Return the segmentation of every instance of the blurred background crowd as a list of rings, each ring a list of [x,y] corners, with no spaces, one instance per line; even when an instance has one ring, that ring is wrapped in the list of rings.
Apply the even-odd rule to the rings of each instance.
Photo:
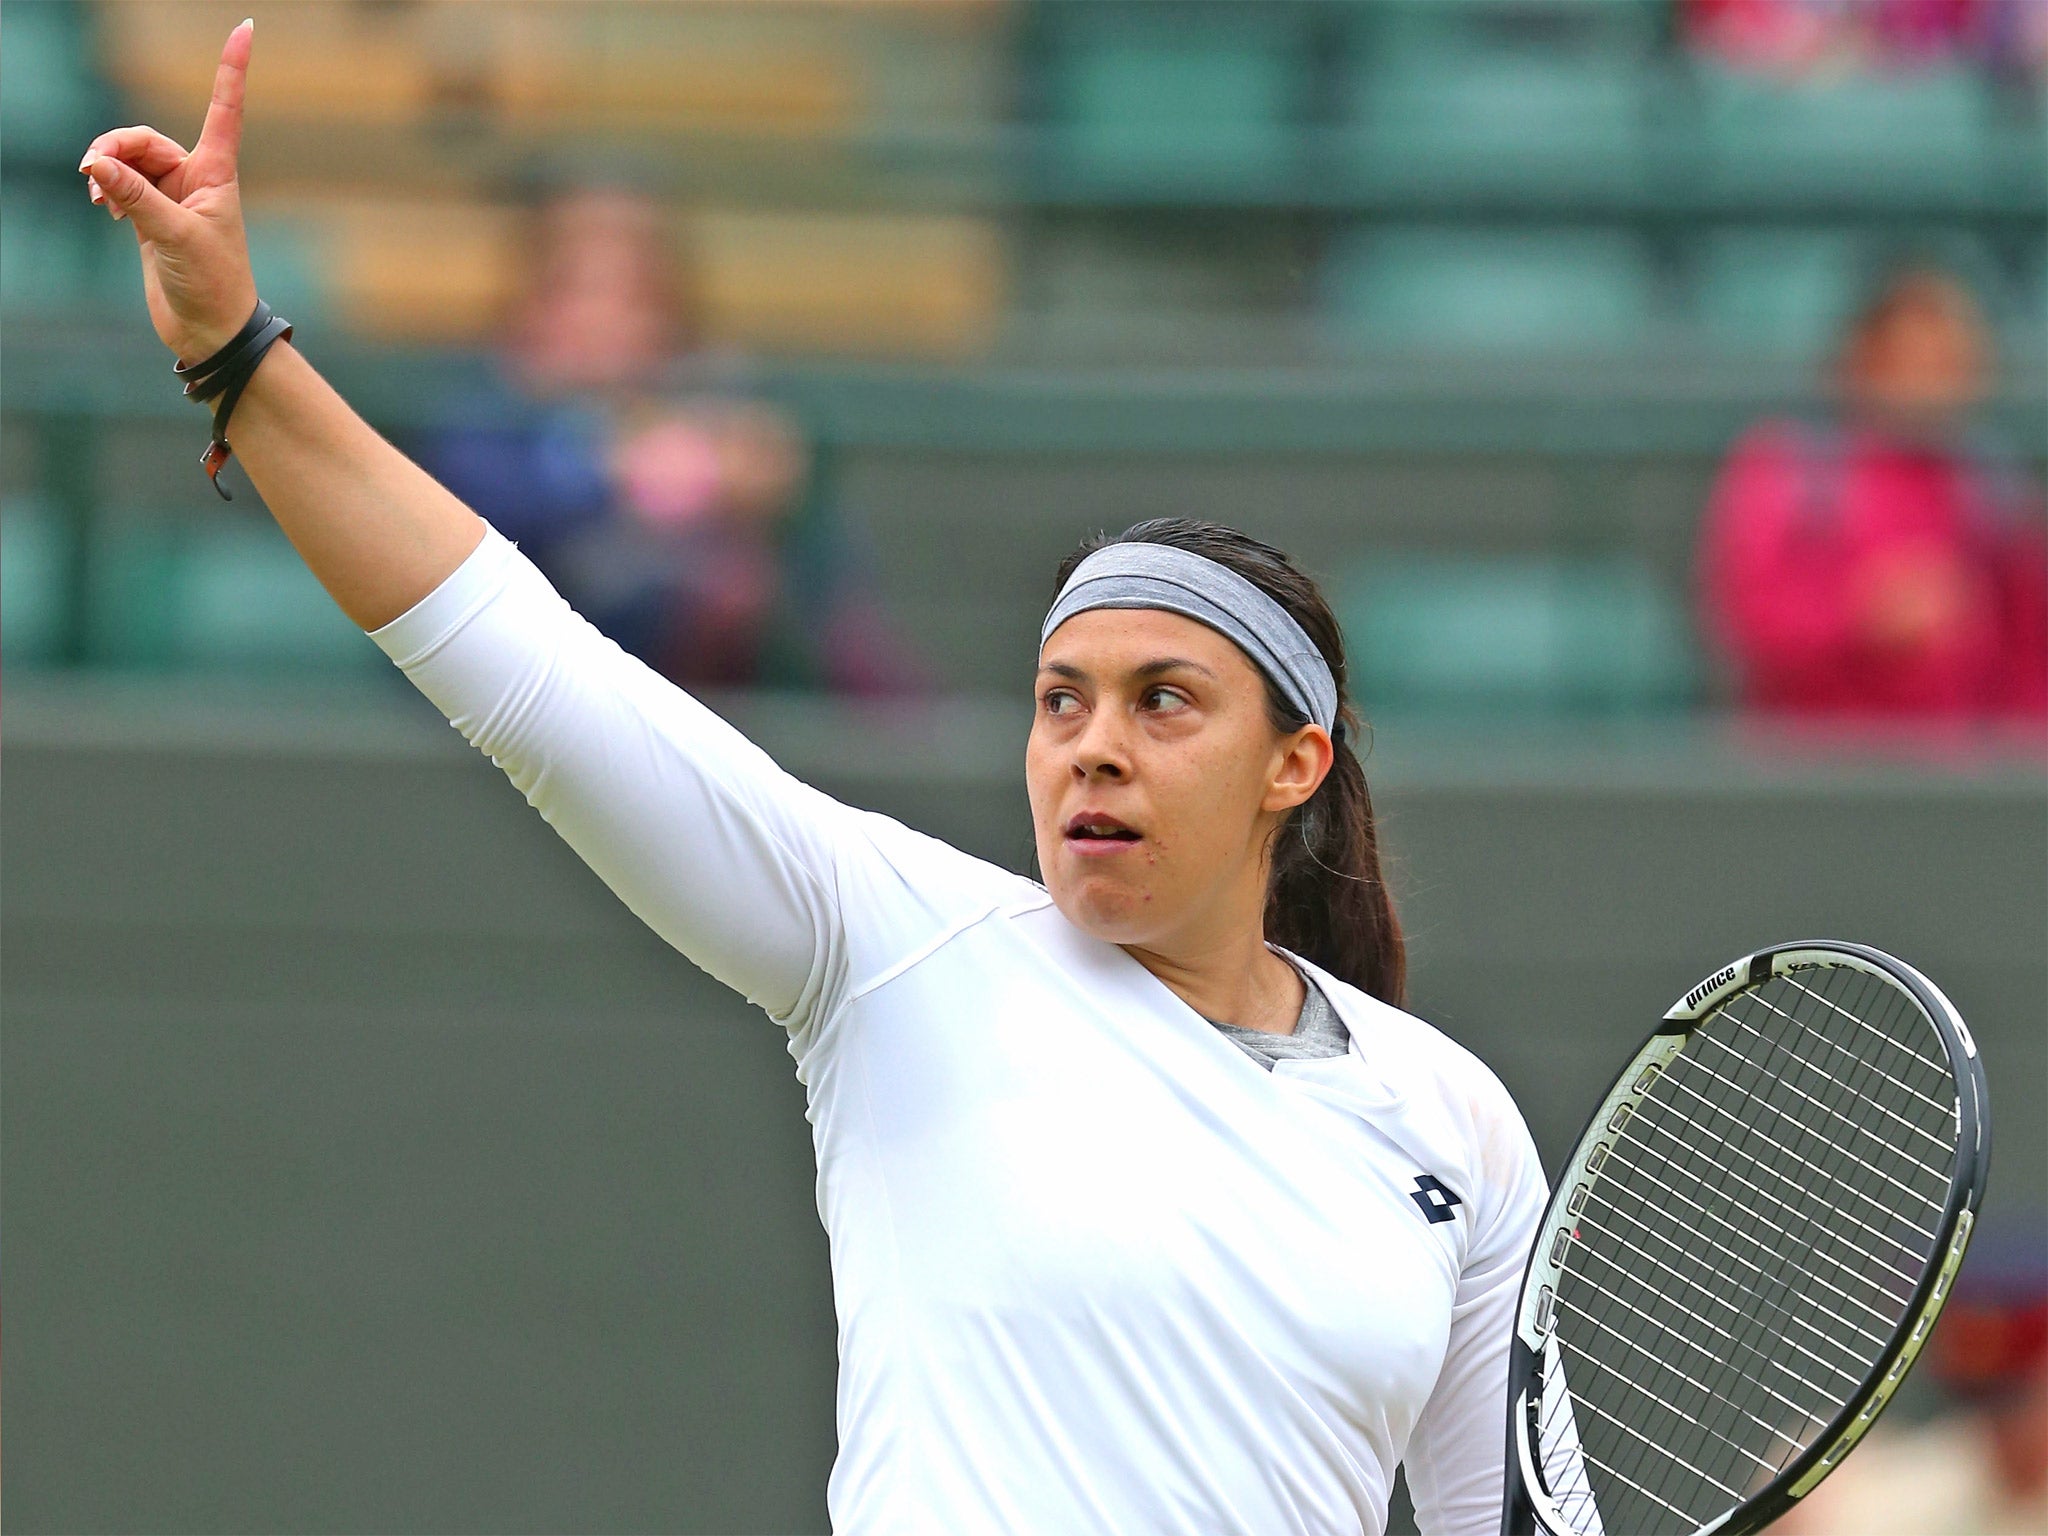
[[[244,187],[261,285],[369,415],[529,551],[601,627],[678,681],[882,694],[1009,685],[1007,647],[1039,600],[1047,532],[1173,510],[1268,523],[1338,584],[1368,710],[1655,712],[1702,706],[1931,726],[2048,720],[2048,619],[2039,473],[2048,323],[2042,102],[2048,9],[2034,0],[1337,0],[680,4],[339,0],[260,8]],[[5,650],[10,665],[216,669],[368,663],[317,607],[261,519],[208,506],[178,474],[122,472],[188,418],[80,347],[143,338],[132,249],[89,217],[72,167],[94,125],[140,119],[190,133],[224,9],[201,1],[11,7],[5,58],[7,409]]]
[[[1886,943],[1941,977],[1988,1042],[2008,1213],[1893,1419],[1798,1518],[1803,1536],[2039,1531],[2048,1525],[2048,1175],[2041,1166],[2040,756],[2048,739],[2048,0],[259,0],[241,186],[260,288],[361,412],[523,547],[592,621],[668,676],[789,735],[794,771],[995,857],[1020,841],[1011,747],[1055,563],[1085,531],[1173,513],[1243,525],[1324,577],[1344,619],[1355,693],[1395,757],[1389,835],[1413,859],[1418,1007],[1498,1064],[1551,1154],[1670,981],[1800,926]],[[147,326],[131,233],[90,208],[74,167],[95,131],[140,121],[192,142],[223,37],[251,0],[7,0],[0,32],[0,623],[9,701],[9,1046],[41,1074],[9,1125],[65,1173],[41,1207],[11,1178],[9,1302],[92,1308],[84,1345],[43,1362],[10,1331],[9,1384],[39,1390],[65,1479],[9,1490],[48,1529],[409,1528],[496,1518],[636,1529],[652,1506],[713,1528],[811,1518],[830,1440],[830,1326],[801,1134],[786,1138],[787,1201],[709,1184],[730,1141],[663,1163],[699,1120],[753,1141],[787,1104],[665,1057],[674,1014],[742,1010],[636,950],[626,914],[517,901],[577,878],[479,811],[501,788],[433,787],[404,749],[362,745],[342,694],[419,702],[320,592],[246,486],[222,504],[194,463],[207,435]],[[439,999],[458,968],[503,977],[488,1023],[524,998],[576,1043],[517,1116],[558,1129],[504,1228],[543,1259],[448,1260],[527,1141],[470,1126],[482,1061],[448,1047],[390,1090],[392,995]],[[499,1373],[506,1319],[572,1277],[642,1330],[628,1354],[577,1344],[532,1385]],[[685,1307],[643,1232],[697,1233],[727,1197],[718,1232],[770,1232],[747,1275],[797,1273],[795,1320],[719,1269]],[[107,1269],[91,1231],[120,1252],[160,1206],[196,1234],[182,1271]],[[202,697],[301,699],[278,745],[212,739]],[[267,1353],[177,1365],[227,1296],[269,1320]],[[636,1008],[661,1018],[572,1133],[577,1074]],[[929,738],[853,730],[834,695],[952,709]],[[444,1206],[397,1196],[349,1227],[349,1200],[493,1158]],[[262,1159],[210,1158],[192,1103],[261,1125]],[[89,1452],[112,1400],[140,1405],[119,1475]],[[636,1411],[620,1374],[644,1357],[681,1396]],[[499,1447],[567,1438],[607,1470],[587,1477],[568,1453],[496,1463]],[[528,1200],[592,1231],[554,1247],[527,1231]],[[405,1285],[405,1349],[360,1317]],[[290,1286],[328,1230],[359,1233],[374,1274],[339,1247]],[[119,686],[133,707],[111,725],[66,703]],[[477,1417],[434,1407],[441,1382],[496,1404]],[[621,1414],[561,1417],[564,1379]],[[305,1196],[343,1147],[356,1182]],[[639,1148],[593,1171],[558,1148]],[[106,1344],[162,1314],[158,1346]],[[231,1501],[208,1468],[248,1463]]]

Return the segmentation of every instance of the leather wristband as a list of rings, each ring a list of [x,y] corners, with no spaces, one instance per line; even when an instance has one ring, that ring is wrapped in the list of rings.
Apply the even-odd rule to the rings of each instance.
[[[174,372],[184,383],[183,394],[200,403],[216,399],[211,440],[200,461],[216,491],[226,500],[233,500],[217,476],[233,452],[225,436],[229,417],[264,354],[275,341],[291,336],[294,326],[259,299],[247,322],[230,341],[211,356],[193,365],[175,364]]]

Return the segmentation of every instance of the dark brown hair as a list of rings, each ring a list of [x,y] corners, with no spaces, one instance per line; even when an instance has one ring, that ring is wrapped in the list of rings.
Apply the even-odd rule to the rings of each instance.
[[[1181,518],[1155,518],[1134,525],[1118,535],[1097,534],[1083,541],[1059,566],[1055,593],[1090,552],[1113,543],[1156,543],[1188,550],[1228,567],[1274,599],[1299,624],[1329,664],[1337,688],[1340,735],[1333,765],[1311,798],[1290,813],[1274,837],[1263,936],[1377,998],[1400,1007],[1405,997],[1405,943],[1382,873],[1374,814],[1361,762],[1354,748],[1364,721],[1349,700],[1342,632],[1320,589],[1279,550],[1228,526]],[[1288,734],[1309,722],[1266,676],[1267,713],[1275,731]]]

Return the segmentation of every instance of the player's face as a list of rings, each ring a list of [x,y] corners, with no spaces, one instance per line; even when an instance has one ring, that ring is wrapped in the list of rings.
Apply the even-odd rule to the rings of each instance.
[[[1199,942],[1261,917],[1270,837],[1289,809],[1307,799],[1329,766],[1328,738],[1311,726],[1283,736],[1270,724],[1263,677],[1235,644],[1203,624],[1158,610],[1099,609],[1079,614],[1056,629],[1041,651],[1026,769],[1040,867],[1055,904],[1077,927],[1109,942],[1164,948]]]

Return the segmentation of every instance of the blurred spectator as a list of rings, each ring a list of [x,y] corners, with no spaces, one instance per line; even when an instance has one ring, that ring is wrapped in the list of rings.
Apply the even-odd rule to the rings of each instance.
[[[2048,1258],[2039,1238],[1993,1250],[1980,1241],[1970,1252],[1922,1365],[1958,1404],[1958,1409],[1917,1427],[1880,1422],[1863,1444],[1806,1500],[1772,1528],[1773,1536],[2033,1536],[2048,1530]]]
[[[1843,419],[1820,427],[1776,419],[1752,428],[1733,449],[1708,506],[1700,553],[1705,628],[1735,670],[1743,705],[1765,713],[1922,721],[2048,720],[2048,554],[2039,495],[2013,465],[1967,435],[1968,418],[1987,390],[1992,364],[1988,331],[1967,289],[1938,269],[1911,266],[1894,272],[1852,325],[1837,364]]]
[[[1970,61],[1996,77],[2040,79],[2048,70],[2048,7],[2039,0],[1681,0],[1682,29],[1692,51],[1733,68],[1789,78],[1903,70],[1947,60]]]
[[[656,204],[631,191],[593,186],[556,195],[538,211],[526,278],[507,327],[494,388],[450,413],[460,424],[432,432],[414,446],[425,467],[523,548],[579,610],[622,646],[683,685],[763,685],[880,694],[920,691],[926,680],[858,579],[861,548],[795,425],[780,409],[744,393],[739,363],[699,346],[694,300]]]

